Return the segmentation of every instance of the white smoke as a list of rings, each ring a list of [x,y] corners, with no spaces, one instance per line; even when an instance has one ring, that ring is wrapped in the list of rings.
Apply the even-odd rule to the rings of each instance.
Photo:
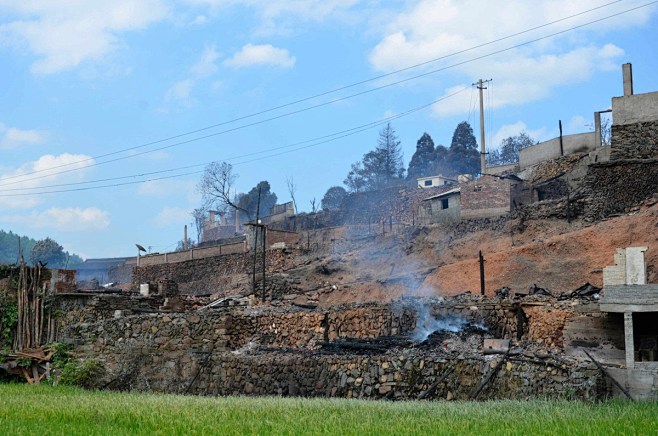
[[[417,310],[418,315],[415,329],[411,334],[412,340],[419,343],[424,341],[432,334],[436,332],[443,333],[459,333],[470,327],[483,331],[488,331],[487,327],[481,323],[473,323],[463,317],[454,315],[448,315],[437,318],[433,317],[430,313],[428,305],[418,305]]]

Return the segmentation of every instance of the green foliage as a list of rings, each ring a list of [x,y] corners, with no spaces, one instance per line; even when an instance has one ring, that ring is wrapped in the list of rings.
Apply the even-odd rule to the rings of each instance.
[[[518,135],[509,137],[504,139],[501,143],[500,147],[491,151],[488,156],[488,163],[492,165],[501,165],[519,162],[519,154],[521,149],[537,144],[538,143],[525,132],[522,132]]]
[[[480,155],[477,142],[470,124],[466,122],[461,122],[456,126],[449,149],[442,145],[435,146],[430,134],[424,133],[417,142],[416,150],[409,164],[408,171],[408,179],[413,180],[417,178],[437,175],[450,176],[458,174],[474,174],[480,172]]]
[[[69,362],[71,353],[71,346],[58,342],[54,342],[47,347],[54,353],[51,360],[53,367],[61,369]]]
[[[454,131],[452,141],[445,160],[447,164],[455,174],[475,174],[480,172],[480,154],[478,150],[478,145],[473,132],[472,128],[469,123],[464,121],[459,124]]]
[[[62,366],[59,381],[59,383],[63,385],[76,386],[88,389],[98,388],[100,379],[105,374],[105,369],[101,363],[94,359],[88,359],[80,361],[69,360]]]
[[[32,249],[30,253],[30,260],[35,266],[39,261],[43,264],[47,264],[50,269],[63,267],[66,261],[66,256],[64,252],[63,247],[51,238],[46,238],[46,239],[38,241]]]
[[[0,230],[0,265],[15,265],[19,260],[18,251],[19,253],[19,239],[25,261],[31,260],[31,254],[35,246],[40,242],[26,236],[19,236],[11,231],[7,232]],[[66,264],[68,258],[68,269],[83,262],[83,259],[76,255],[62,250],[63,258],[60,259],[61,263],[57,265],[47,265],[52,268],[63,268]],[[0,271],[0,278],[2,278],[2,271]]]
[[[378,143],[376,149],[365,154],[360,162],[353,164],[344,182],[351,192],[372,191],[382,189],[397,184],[403,178],[404,172],[402,152],[400,146],[400,142],[395,131],[389,123],[379,132]]]
[[[437,174],[433,174],[436,159],[435,152],[435,145],[430,135],[425,132],[417,142],[416,150],[409,163],[407,173],[407,177],[409,180],[413,180],[417,178],[431,176]]]
[[[321,201],[322,209],[327,210],[333,210],[340,209],[343,201],[348,196],[347,191],[343,188],[339,186],[333,186],[328,189],[323,197]]]
[[[0,320],[0,331],[2,342],[6,344],[12,344],[13,333],[18,321],[18,311],[16,303],[10,303],[6,302],[0,309],[2,316]]]
[[[19,238],[20,240],[20,246],[26,258],[37,241],[26,236],[20,236],[10,231],[6,232],[0,229],[0,264],[13,264],[17,263],[19,259],[18,255],[19,251]]]

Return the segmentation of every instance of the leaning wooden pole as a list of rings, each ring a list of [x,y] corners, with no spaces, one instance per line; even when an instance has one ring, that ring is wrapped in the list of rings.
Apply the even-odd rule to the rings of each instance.
[[[583,349],[583,351],[587,356],[597,367],[607,378],[609,378],[614,385],[631,400],[634,401],[634,399],[626,389],[615,379],[612,376],[603,366],[592,357],[590,353]]]

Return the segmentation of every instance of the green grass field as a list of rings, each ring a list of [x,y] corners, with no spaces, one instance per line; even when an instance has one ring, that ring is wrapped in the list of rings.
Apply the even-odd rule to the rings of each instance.
[[[658,434],[658,403],[634,403],[615,401],[596,404],[558,401],[431,402],[380,402],[355,400],[233,397],[221,398],[85,391],[73,388],[21,385],[0,385],[0,433],[6,435],[64,434],[68,435],[109,434],[330,434],[478,434],[592,434]]]

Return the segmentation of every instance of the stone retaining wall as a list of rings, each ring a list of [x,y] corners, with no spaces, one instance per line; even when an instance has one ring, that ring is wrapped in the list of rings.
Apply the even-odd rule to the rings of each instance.
[[[615,214],[629,212],[631,208],[639,205],[649,197],[658,192],[658,159],[649,159],[647,160],[634,160],[614,161],[591,165],[584,182],[586,191],[588,195],[588,202],[585,212],[585,219],[596,220]]]
[[[628,159],[641,159],[658,158],[658,121],[647,121],[623,125],[613,124],[612,129],[612,135],[611,160]]]
[[[151,265],[135,267],[133,275],[131,292],[137,293],[141,283],[155,283],[165,278],[178,283],[180,294],[211,294],[225,290],[235,289],[236,280],[240,279],[242,275],[250,273],[253,263],[253,253],[242,253],[240,254],[230,254],[174,263]],[[266,266],[269,273],[284,269],[292,257],[291,250],[267,250]],[[256,260],[260,262],[260,257]]]

